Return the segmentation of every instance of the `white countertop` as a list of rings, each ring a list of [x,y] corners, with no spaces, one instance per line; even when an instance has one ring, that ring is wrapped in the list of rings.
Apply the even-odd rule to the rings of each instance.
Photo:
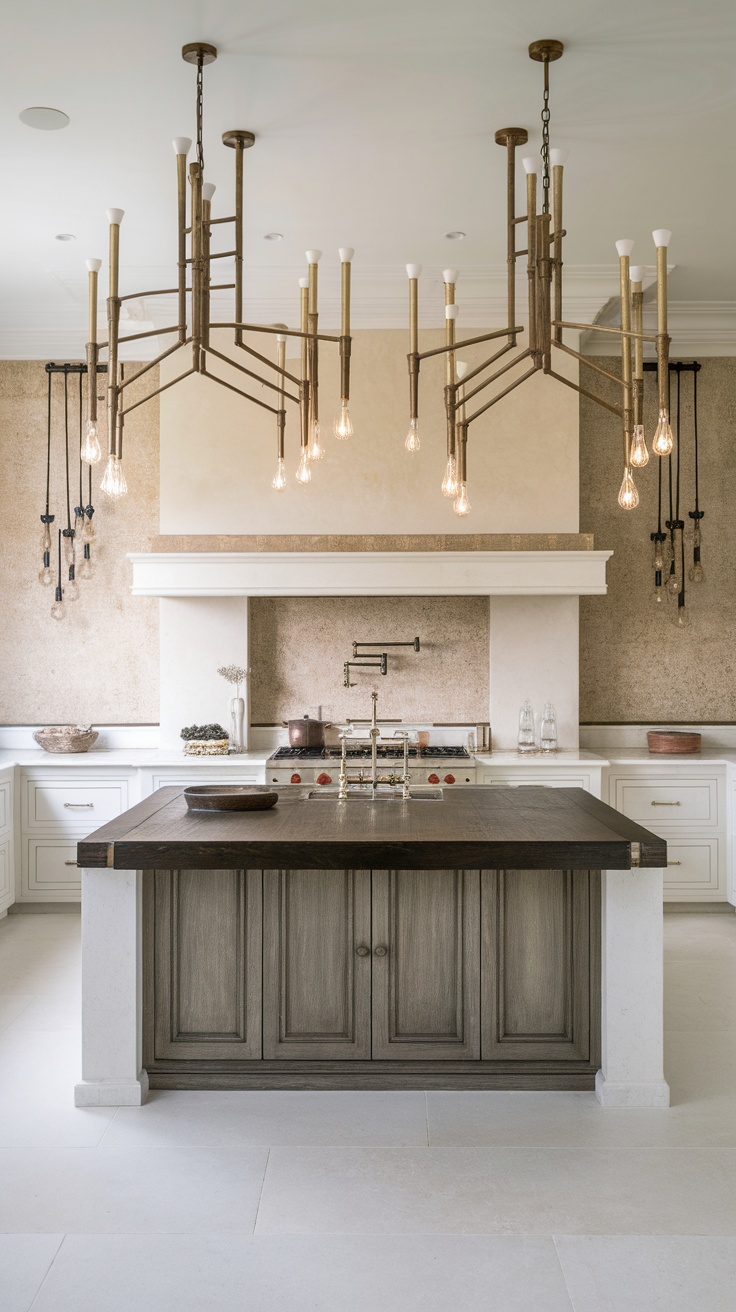
[[[94,750],[84,753],[49,753],[39,748],[22,750],[0,750],[0,768],[17,765],[24,766],[112,767],[144,768],[149,767],[175,767],[204,769],[219,768],[237,769],[263,765],[272,753],[268,750],[216,756],[186,756],[181,749],[140,749],[121,748],[106,750]]]

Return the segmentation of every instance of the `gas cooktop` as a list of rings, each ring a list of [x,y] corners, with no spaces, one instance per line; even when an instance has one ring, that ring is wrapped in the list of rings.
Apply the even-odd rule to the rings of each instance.
[[[281,747],[270,758],[271,762],[291,760],[308,760],[341,759],[341,749],[338,745],[324,748],[303,748]],[[459,746],[433,746],[420,747],[409,745],[409,758],[471,760],[470,755],[466,748]],[[403,744],[390,745],[380,744],[377,748],[378,759],[403,759]],[[369,745],[348,747],[346,756],[350,759],[371,759],[371,749]]]

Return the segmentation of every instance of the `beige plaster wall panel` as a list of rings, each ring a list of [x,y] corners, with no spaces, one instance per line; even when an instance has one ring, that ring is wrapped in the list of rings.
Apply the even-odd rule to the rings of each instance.
[[[582,723],[736,722],[736,590],[733,567],[736,551],[736,526],[733,510],[736,500],[736,360],[727,358],[703,359],[698,381],[701,508],[707,513],[703,523],[704,584],[685,587],[691,621],[689,629],[677,630],[671,622],[676,605],[654,605],[651,532],[657,528],[657,458],[634,475],[641,500],[635,512],[622,512],[616,500],[622,473],[622,443],[617,419],[583,397],[580,412],[581,529],[594,533],[597,548],[614,550],[608,569],[608,596],[581,598],[581,719]],[[691,378],[682,377],[683,432],[687,434],[682,477],[683,519],[692,508]],[[650,447],[656,403],[654,374],[645,375],[646,434]],[[584,385],[602,385],[588,372]],[[604,368],[615,363],[602,359]]]
[[[146,723],[158,722],[158,602],[131,596],[127,550],[146,550],[150,534],[158,529],[159,472],[158,463],[158,401],[137,409],[126,425],[125,448],[129,496],[114,506],[98,491],[103,465],[93,470],[93,500],[98,538],[93,550],[96,571],[92,580],[80,582],[80,600],[70,605],[67,618],[59,624],[49,617],[54,591],[37,583],[41,561],[40,540],[45,491],[47,378],[42,361],[1,361],[0,366],[0,496],[3,509],[3,543],[0,594],[2,606],[2,678],[0,682],[0,723],[40,724],[65,722]],[[62,453],[63,435],[63,381],[54,378],[54,426],[52,457],[51,511],[59,518],[65,505]],[[71,432],[76,414],[77,378],[70,382]],[[72,508],[76,503],[77,473],[72,476]],[[154,370],[148,377],[149,386],[156,387]]]
[[[250,607],[251,716],[255,724],[273,724],[319,710],[326,720],[370,715],[370,691],[379,691],[379,716],[424,721],[473,722],[489,719],[489,599],[485,597],[317,598],[251,598]],[[352,657],[352,641],[411,641],[418,634],[422,651],[389,649],[388,676],[370,670],[353,672],[355,687],[343,688],[343,661]]]
[[[354,334],[351,411],[356,435],[345,443],[331,435],[339,388],[337,353],[324,346],[320,356],[320,413],[328,452],[309,485],[301,487],[294,479],[298,453],[296,406],[288,406],[286,448],[289,484],[281,494],[271,490],[275,461],[275,422],[272,415],[208,381],[191,377],[161,396],[161,533],[166,534],[391,534],[576,533],[578,528],[578,405],[575,391],[538,373],[473,424],[468,449],[468,479],[472,513],[461,521],[439,491],[444,469],[445,425],[442,398],[444,364],[440,356],[422,365],[420,403],[421,451],[412,457],[404,448],[408,419],[407,333],[391,330],[363,330]],[[442,343],[442,334],[424,331],[419,339],[422,350]],[[177,357],[161,364],[163,378],[175,377]],[[472,367],[482,359],[477,347],[460,353]],[[252,383],[255,394],[271,401],[273,394]],[[558,369],[577,370],[576,362],[565,357]],[[230,350],[226,335],[221,333],[218,348]]]

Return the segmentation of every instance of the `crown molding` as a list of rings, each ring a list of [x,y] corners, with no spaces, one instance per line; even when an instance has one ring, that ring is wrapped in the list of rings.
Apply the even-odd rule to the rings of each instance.
[[[668,307],[668,327],[671,340],[670,356],[688,356],[721,357],[736,356],[736,301],[670,301]],[[603,356],[612,354],[610,339],[601,341],[602,335],[582,334],[581,352],[587,355]],[[618,324],[618,300],[610,302],[597,321],[604,325]],[[646,333],[656,333],[656,305],[645,306],[644,329]],[[645,351],[645,358],[652,359],[657,358],[653,347],[650,343]]]

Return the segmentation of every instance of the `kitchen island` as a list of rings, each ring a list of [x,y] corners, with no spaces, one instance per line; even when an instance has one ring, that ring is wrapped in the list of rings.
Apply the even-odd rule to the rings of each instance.
[[[181,788],[162,789],[78,844],[83,893],[83,1078],[76,1090],[77,1105],[141,1104],[149,1088],[332,1088],[595,1089],[603,1105],[663,1107],[669,1102],[662,1070],[662,874],[666,861],[666,843],[580,789],[469,787],[430,798],[344,799],[284,787],[273,810],[247,813],[189,812]]]

